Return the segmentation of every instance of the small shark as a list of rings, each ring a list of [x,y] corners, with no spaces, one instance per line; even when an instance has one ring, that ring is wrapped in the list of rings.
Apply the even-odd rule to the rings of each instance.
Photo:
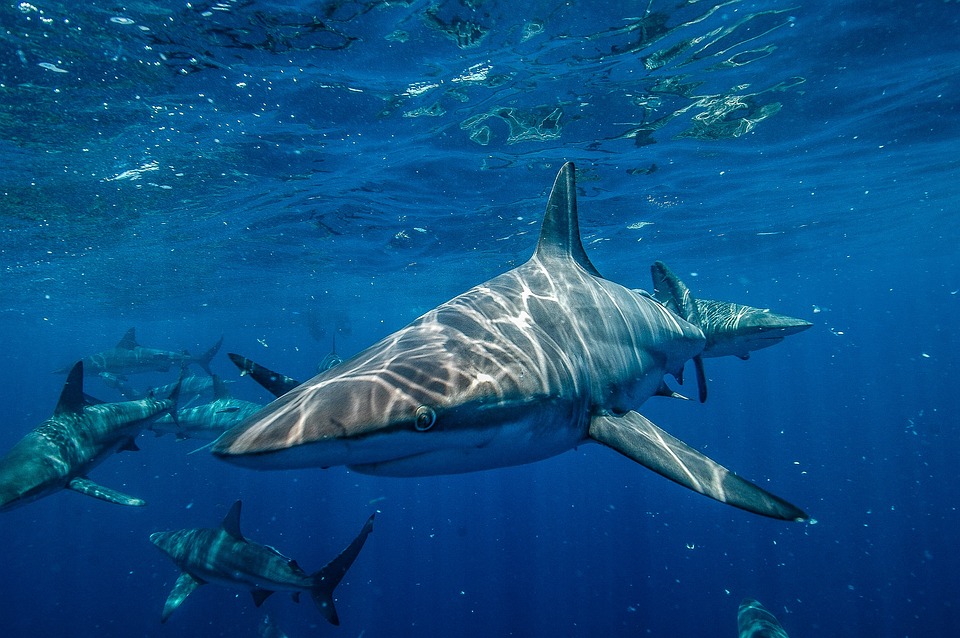
[[[106,373],[117,375],[151,372],[166,372],[174,365],[182,367],[191,364],[196,364],[209,374],[212,374],[209,364],[222,345],[223,337],[202,355],[192,356],[185,351],[180,353],[172,351],[144,347],[138,344],[135,335],[135,328],[130,328],[118,344],[114,348],[91,355],[83,359],[86,374],[95,375]],[[61,373],[69,371],[69,367],[55,371]]]
[[[745,598],[740,605],[737,618],[738,622],[739,638],[790,638],[776,618],[757,601],[750,598]]]
[[[113,503],[131,506],[146,505],[142,500],[99,485],[87,478],[87,473],[113,453],[124,450],[137,451],[135,439],[150,419],[162,413],[174,410],[178,389],[167,399],[150,398],[116,403],[102,403],[83,393],[83,361],[75,364],[70,372],[53,415],[19,441],[0,461],[0,511],[20,506],[63,489],[69,489]]]
[[[338,626],[339,620],[332,597],[335,589],[357,557],[373,527],[374,515],[370,516],[357,536],[339,555],[318,571],[309,575],[294,561],[284,556],[271,547],[258,544],[246,540],[240,530],[241,501],[236,501],[218,529],[188,529],[150,534],[150,541],[168,555],[182,571],[164,606],[161,621],[165,622],[170,616],[198,586],[208,583],[215,583],[226,587],[250,590],[257,608],[276,591],[291,591],[297,603],[301,591],[308,591],[321,612],[330,623]]]
[[[703,329],[646,292],[628,289],[602,277],[585,253],[579,235],[574,165],[563,165],[549,197],[537,249],[527,262],[459,295],[343,363],[297,386],[215,441],[211,452],[227,461],[259,469],[347,466],[358,472],[394,476],[417,476],[465,472],[527,463],[554,456],[588,441],[598,442],[682,485],[722,502],[762,515],[788,520],[805,520],[806,514],[799,508],[747,481],[665,432],[635,410],[653,395],[676,395],[663,383],[666,373],[680,379],[685,362],[704,353],[707,342]]]
[[[153,422],[149,427],[158,437],[172,432],[178,440],[189,439],[212,441],[260,409],[261,405],[232,397],[221,379],[215,374],[212,378],[214,389],[214,397],[211,402],[179,410],[175,418],[171,415],[164,415]]]

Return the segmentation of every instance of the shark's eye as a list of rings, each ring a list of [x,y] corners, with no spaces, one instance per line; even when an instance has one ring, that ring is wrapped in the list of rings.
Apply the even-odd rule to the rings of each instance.
[[[433,426],[436,421],[436,414],[434,410],[428,406],[423,405],[417,408],[415,416],[415,429],[419,431],[427,431]]]

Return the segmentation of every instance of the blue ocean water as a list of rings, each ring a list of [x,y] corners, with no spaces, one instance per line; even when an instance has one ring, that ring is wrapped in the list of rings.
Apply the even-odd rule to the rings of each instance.
[[[578,164],[580,223],[588,256],[607,278],[649,290],[649,264],[663,259],[703,297],[737,301],[811,320],[815,327],[749,359],[709,359],[710,399],[704,404],[652,398],[641,409],[651,420],[739,473],[806,509],[814,520],[801,524],[768,520],[704,499],[595,444],[526,466],[461,475],[410,479],[371,477],[341,469],[258,472],[224,464],[187,442],[141,435],[140,452],[116,454],[90,473],[96,481],[147,499],[146,508],[124,508],[65,491],[0,515],[0,631],[5,636],[256,636],[265,612],[290,636],[734,636],[739,600],[754,596],[777,616],[791,636],[840,635],[907,637],[950,634],[958,624],[956,458],[960,458],[955,321],[960,295],[957,138],[960,133],[960,6],[955,2],[550,2],[416,1],[246,2],[11,2],[0,7],[0,341],[1,451],[52,413],[65,377],[50,372],[115,344],[131,326],[144,346],[201,352],[223,335],[226,344],[212,365],[239,398],[267,403],[269,395],[236,371],[223,353],[236,351],[292,376],[307,379],[332,346],[350,356],[463,290],[523,262],[533,250],[549,186],[564,160]],[[376,510],[376,529],[336,594],[341,627],[328,626],[309,601],[296,605],[280,593],[257,609],[247,593],[203,586],[162,626],[158,618],[178,571],[147,539],[152,531],[217,525],[238,497],[244,499],[243,530],[253,540],[273,545],[312,572],[334,556]],[[95,378],[85,389],[103,400],[120,398]],[[174,380],[159,373],[134,376],[138,388]]]

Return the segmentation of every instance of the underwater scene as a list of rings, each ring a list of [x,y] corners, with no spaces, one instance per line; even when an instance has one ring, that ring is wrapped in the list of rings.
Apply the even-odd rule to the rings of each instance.
[[[8,2],[0,8],[0,635],[6,637],[550,636],[761,637],[857,636],[903,638],[952,634],[960,621],[958,461],[960,266],[960,2],[651,0],[633,2],[448,0]]]

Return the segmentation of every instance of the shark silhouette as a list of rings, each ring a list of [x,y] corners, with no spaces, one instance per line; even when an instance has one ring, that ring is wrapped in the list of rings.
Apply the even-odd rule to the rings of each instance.
[[[683,305],[665,303],[644,292],[629,289],[603,278],[588,258],[581,243],[578,225],[574,165],[563,165],[550,194],[536,252],[526,263],[449,300],[376,344],[287,392],[214,442],[211,452],[226,461],[259,469],[347,466],[358,472],[398,477],[466,472],[527,463],[554,456],[588,441],[599,442],[688,488],[730,505],[778,519],[803,520],[807,515],[797,507],[747,481],[656,426],[636,410],[652,395],[675,395],[664,383],[666,373],[679,378],[687,360],[708,355],[704,327],[682,314]]]
[[[137,451],[135,439],[153,417],[175,409],[179,386],[175,386],[169,399],[148,398],[137,400],[105,404],[83,393],[83,361],[75,364],[70,372],[53,415],[19,441],[0,461],[0,511],[14,508],[63,489],[69,489],[113,503],[139,507],[146,503],[142,500],[99,485],[87,478],[86,474],[114,452],[126,450]]]
[[[197,587],[207,583],[214,583],[222,586],[250,590],[257,608],[275,591],[290,591],[297,602],[301,591],[309,592],[319,610],[330,623],[337,625],[339,621],[332,596],[333,592],[357,557],[373,527],[374,515],[370,516],[356,538],[336,557],[315,573],[307,574],[295,561],[284,556],[271,547],[251,542],[244,537],[240,529],[241,501],[236,501],[224,519],[221,527],[216,529],[199,528],[152,533],[149,540],[170,557],[182,571],[164,606],[161,621],[165,622],[170,616]]]

